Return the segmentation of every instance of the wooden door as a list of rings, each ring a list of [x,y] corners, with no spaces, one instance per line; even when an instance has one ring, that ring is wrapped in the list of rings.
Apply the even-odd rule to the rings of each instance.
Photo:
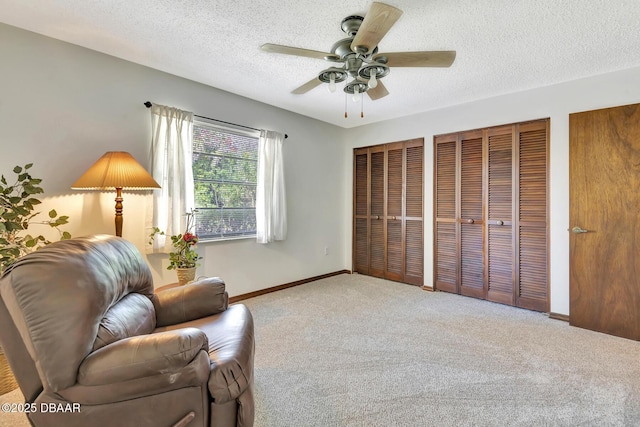
[[[353,271],[360,273],[416,285],[424,285],[423,272],[424,268],[423,257],[423,138],[364,148],[354,149],[353,230]]]
[[[517,221],[516,258],[516,296],[516,306],[539,311],[548,311],[548,199],[548,119],[517,125],[517,160],[518,172],[515,177],[517,190],[516,216]]]
[[[435,238],[434,283],[437,289],[540,311],[548,311],[548,123],[548,119],[438,136],[435,139]]]
[[[386,261],[385,220],[385,153],[384,146],[370,148],[370,182],[369,243],[369,275],[384,278]]]
[[[402,225],[405,238],[404,247],[404,263],[403,282],[419,286],[424,285],[424,255],[423,198],[424,190],[423,186],[424,168],[424,139],[416,139],[404,143],[404,153],[405,175],[404,185],[405,191],[404,195],[405,199]]]
[[[460,137],[460,164],[458,169],[460,173],[459,179],[460,185],[460,212],[458,216],[459,220],[460,240],[460,294],[480,298],[485,298],[484,280],[483,235],[483,136],[482,131],[464,132]]]
[[[404,186],[403,178],[405,175],[403,149],[403,143],[388,144],[386,148],[387,163],[386,176],[386,209],[384,217],[386,229],[386,268],[385,277],[391,280],[402,281],[403,277],[404,264],[405,256],[404,251],[403,216],[404,218],[403,205],[404,196],[403,192]]]
[[[513,151],[514,131],[512,125],[487,129],[487,144],[485,144],[487,163],[487,188],[485,192],[486,202],[486,224],[485,249],[487,256],[487,267],[485,271],[487,287],[487,299],[491,301],[514,305],[514,278],[513,273],[514,267],[513,250],[514,246],[513,223],[513,203],[514,197],[513,174]]]
[[[459,294],[459,260],[457,211],[458,211],[456,178],[457,158],[457,135],[444,135],[436,137],[434,147],[435,153],[434,158],[435,180],[434,184],[435,198],[435,219],[434,242],[435,247],[434,260],[434,285],[435,289]]]
[[[570,321],[572,325],[640,341],[640,190],[640,104],[570,114],[570,229],[577,227],[570,235]]]
[[[353,247],[353,271],[363,274],[369,274],[369,154],[367,149],[354,149],[354,193],[353,198],[354,202]]]

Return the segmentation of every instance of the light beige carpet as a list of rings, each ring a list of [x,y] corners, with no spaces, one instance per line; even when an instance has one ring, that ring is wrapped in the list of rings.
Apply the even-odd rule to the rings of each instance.
[[[359,275],[342,275],[244,301],[255,317],[256,334],[255,384],[256,388],[256,427],[409,426],[640,426],[640,343],[572,327],[564,322],[550,319],[544,314],[439,292],[429,293],[414,287]],[[1,413],[0,426],[27,426],[26,420]],[[19,391],[1,397],[2,402],[21,401]]]

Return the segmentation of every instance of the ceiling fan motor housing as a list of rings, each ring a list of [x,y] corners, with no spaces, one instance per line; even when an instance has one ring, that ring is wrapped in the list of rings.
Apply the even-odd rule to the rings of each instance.
[[[346,60],[345,65],[347,72],[351,77],[357,77],[360,69],[363,63],[363,60],[359,58],[354,55],[354,56],[350,57]]]

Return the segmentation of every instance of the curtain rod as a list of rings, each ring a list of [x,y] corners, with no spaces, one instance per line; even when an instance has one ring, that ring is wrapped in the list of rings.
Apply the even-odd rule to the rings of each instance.
[[[240,127],[257,131],[261,131],[262,130],[254,128],[229,122],[211,118],[194,114],[194,116],[200,118],[230,125]],[[147,108],[151,108],[153,104],[149,101],[147,101],[143,103]],[[286,133],[284,136],[285,139],[289,137]]]

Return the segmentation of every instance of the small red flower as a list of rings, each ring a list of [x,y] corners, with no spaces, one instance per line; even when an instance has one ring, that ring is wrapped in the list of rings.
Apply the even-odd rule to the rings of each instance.
[[[187,232],[188,233],[184,233],[183,238],[184,241],[188,243],[195,244],[197,241],[197,236],[191,233]]]

